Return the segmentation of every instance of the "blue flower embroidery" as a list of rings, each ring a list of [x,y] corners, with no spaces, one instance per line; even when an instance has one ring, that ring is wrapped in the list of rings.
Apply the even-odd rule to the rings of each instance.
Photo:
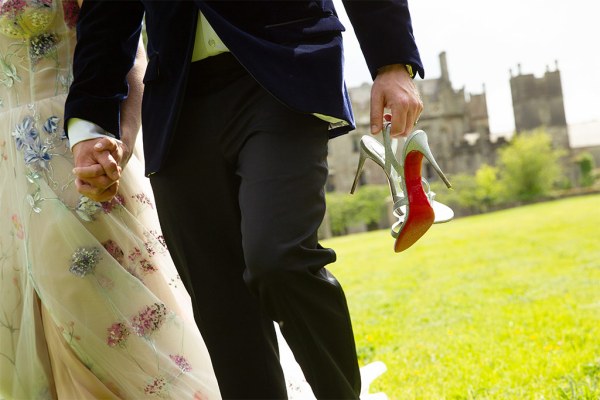
[[[57,131],[58,127],[58,123],[60,119],[61,118],[54,116],[50,116],[44,124],[43,127],[44,131],[48,133],[49,134],[55,134]]]
[[[20,124],[18,124],[12,134],[15,138],[17,149],[21,150],[25,147],[31,145],[39,136],[37,129],[35,127],[33,118],[30,116],[26,116]]]
[[[41,169],[48,170],[50,161],[52,158],[50,151],[50,144],[42,141],[35,126],[35,119],[31,116],[26,116],[21,123],[17,124],[12,134],[15,138],[17,149],[23,151],[25,163],[35,169]],[[58,117],[50,117],[44,125],[44,130],[50,134],[52,130],[57,131]]]
[[[25,163],[29,165],[33,164],[34,167],[37,167],[48,170],[49,166],[49,162],[52,157],[48,151],[48,146],[43,144],[38,137],[34,142],[24,148],[24,155]]]

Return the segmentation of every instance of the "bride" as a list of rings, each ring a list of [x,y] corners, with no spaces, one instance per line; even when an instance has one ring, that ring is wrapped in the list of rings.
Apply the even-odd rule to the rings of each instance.
[[[62,116],[66,94],[72,79],[71,64],[74,46],[78,4],[73,0],[0,0],[0,398],[30,399],[135,398],[158,397],[180,399],[209,399],[220,398],[209,355],[194,322],[189,297],[167,253],[154,210],[153,199],[140,162],[135,156],[131,157],[116,197],[110,202],[98,203],[78,194],[73,181],[71,155],[64,132]],[[123,127],[133,142],[139,125],[141,86],[139,70],[136,79],[130,79],[131,94],[122,117]]]

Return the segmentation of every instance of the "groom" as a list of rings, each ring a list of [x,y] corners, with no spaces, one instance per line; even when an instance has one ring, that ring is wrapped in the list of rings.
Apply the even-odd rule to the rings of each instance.
[[[100,201],[110,198],[116,190],[122,163],[128,152],[120,140],[119,108],[128,91],[125,77],[133,62],[145,12],[148,57],[142,113],[146,172],[151,181],[163,232],[170,252],[193,301],[196,321],[209,349],[223,398],[286,398],[286,389],[279,361],[273,321],[277,322],[318,399],[357,399],[360,392],[360,378],[350,318],[342,288],[324,266],[335,261],[335,252],[318,245],[317,230],[325,213],[324,188],[327,176],[327,140],[354,129],[352,110],[343,80],[342,26],[331,1],[84,1],[80,15],[73,81],[66,105],[66,121],[74,155],[80,193]],[[423,70],[413,35],[407,0],[349,1],[344,2],[374,79],[370,120],[374,134],[381,130],[384,107],[391,109],[393,135],[407,135],[423,107],[411,78]]]

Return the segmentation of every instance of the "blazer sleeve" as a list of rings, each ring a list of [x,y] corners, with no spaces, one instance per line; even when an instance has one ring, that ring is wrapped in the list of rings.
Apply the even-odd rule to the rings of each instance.
[[[68,134],[68,119],[77,118],[89,121],[120,138],[120,104],[127,97],[128,87],[126,76],[133,65],[141,31],[144,9],[142,3],[138,1],[85,0],[80,11],[77,27],[77,43],[75,49],[73,64],[73,80],[65,105],[65,128]]]
[[[422,79],[424,76],[424,70],[413,33],[412,23],[407,0],[380,0],[376,1],[364,0],[344,0],[343,3],[360,45],[373,79],[375,79],[378,69],[386,65],[395,64],[412,64]]]

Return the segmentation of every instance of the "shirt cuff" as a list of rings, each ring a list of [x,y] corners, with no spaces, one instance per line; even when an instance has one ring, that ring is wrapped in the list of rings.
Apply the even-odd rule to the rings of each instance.
[[[99,126],[91,122],[77,118],[70,118],[68,122],[68,126],[70,149],[72,150],[75,145],[80,142],[92,139],[105,137],[108,136],[112,138],[116,138],[113,134],[109,133]]]

